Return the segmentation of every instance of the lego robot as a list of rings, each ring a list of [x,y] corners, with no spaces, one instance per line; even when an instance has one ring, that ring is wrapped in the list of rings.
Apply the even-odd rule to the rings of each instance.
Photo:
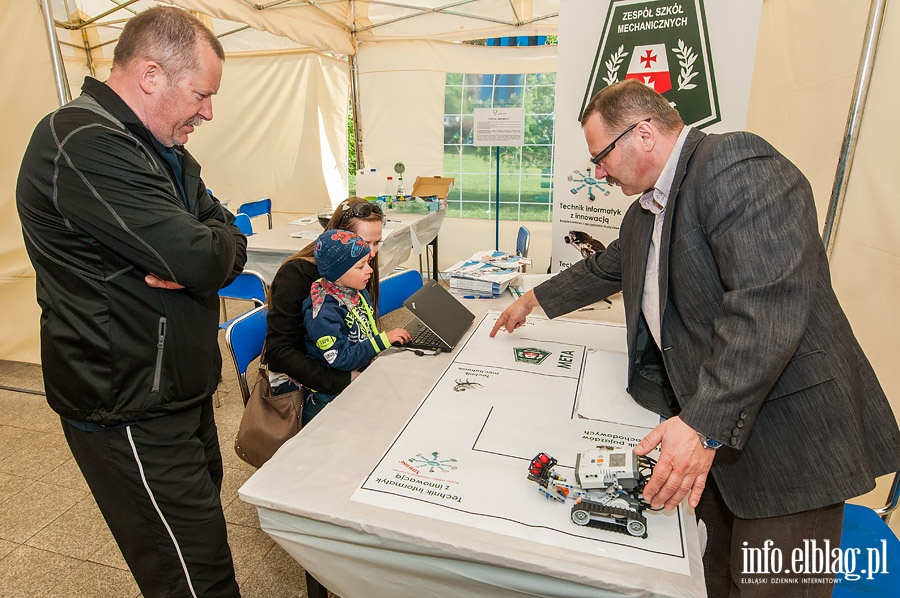
[[[551,500],[564,503],[568,497],[575,500],[571,513],[571,519],[577,525],[593,527],[643,538],[647,537],[646,519],[642,512],[650,507],[640,496],[656,462],[648,457],[637,457],[628,449],[620,447],[598,447],[578,454],[575,467],[575,483],[571,483],[555,472],[556,459],[542,452],[533,458],[529,466],[528,479],[537,483],[542,495]]]

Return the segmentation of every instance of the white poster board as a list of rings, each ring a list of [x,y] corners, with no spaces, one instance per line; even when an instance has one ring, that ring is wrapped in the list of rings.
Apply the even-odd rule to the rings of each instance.
[[[559,73],[557,78],[554,201],[551,271],[558,272],[593,252],[597,241],[605,245],[618,237],[618,230],[627,207],[638,198],[624,196],[619,189],[595,178],[579,120],[582,108],[593,91],[629,76],[655,86],[668,99],[675,102],[686,123],[711,133],[744,129],[762,5],[761,0],[741,2],[714,2],[705,0],[567,0],[560,4]],[[684,109],[689,100],[698,100],[699,112]]]
[[[517,108],[475,108],[473,112],[474,122],[473,145],[478,146],[504,147],[509,146],[524,146],[525,120],[525,110],[521,107]]]
[[[489,311],[351,499],[355,501],[483,529],[521,539],[688,575],[687,531],[694,518],[680,507],[673,511],[643,512],[647,520],[647,538],[573,524],[570,500],[563,504],[547,500],[527,477],[530,460],[542,451],[560,460],[555,470],[571,481],[576,454],[599,445],[635,446],[659,421],[658,416],[638,406],[625,391],[625,329],[623,325],[529,317],[526,325],[513,335],[501,334],[491,340],[488,335],[499,314]]]

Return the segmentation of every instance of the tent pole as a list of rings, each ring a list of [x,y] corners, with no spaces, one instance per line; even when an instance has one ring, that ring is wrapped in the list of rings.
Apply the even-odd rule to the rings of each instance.
[[[361,169],[365,167],[365,161],[363,151],[363,145],[360,108],[359,99],[359,83],[358,74],[357,55],[354,54],[349,57],[349,62],[351,78],[351,98],[353,113],[354,139],[355,143],[356,166],[357,170]]]
[[[71,101],[71,94],[68,84],[64,66],[56,33],[55,24],[53,19],[49,0],[40,0],[41,7],[48,36],[48,40],[55,81],[59,104],[62,105]]]
[[[96,73],[94,68],[89,40],[87,34],[87,29],[81,29],[82,40],[84,44],[85,51],[87,64],[90,76],[96,77]]]
[[[862,50],[852,102],[846,126],[825,224],[822,236],[829,262],[833,253],[833,238],[836,234],[842,211],[863,114],[865,107],[884,16],[886,0],[871,0],[864,45]]]

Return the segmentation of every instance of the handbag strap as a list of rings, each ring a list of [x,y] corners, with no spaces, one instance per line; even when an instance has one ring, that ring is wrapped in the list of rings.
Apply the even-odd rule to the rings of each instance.
[[[263,340],[263,346],[262,350],[259,354],[259,373],[261,376],[264,372],[267,377],[269,374],[269,365],[266,361],[266,342],[267,341]]]
[[[258,367],[258,376],[266,376],[268,380],[269,369],[268,365],[265,361],[265,341],[263,347],[260,357],[260,361]],[[292,379],[291,379],[301,390],[305,388],[304,385],[298,383]]]

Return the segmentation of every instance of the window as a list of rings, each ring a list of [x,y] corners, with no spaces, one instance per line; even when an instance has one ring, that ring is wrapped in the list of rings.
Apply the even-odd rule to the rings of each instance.
[[[550,221],[552,216],[555,101],[556,73],[520,74],[470,74],[448,73],[446,79],[444,120],[444,176],[456,178],[448,200],[448,216],[494,219],[496,206],[497,148],[473,146],[473,108],[525,107],[525,138],[523,147],[501,147],[499,154],[500,178],[500,218],[510,220]]]

